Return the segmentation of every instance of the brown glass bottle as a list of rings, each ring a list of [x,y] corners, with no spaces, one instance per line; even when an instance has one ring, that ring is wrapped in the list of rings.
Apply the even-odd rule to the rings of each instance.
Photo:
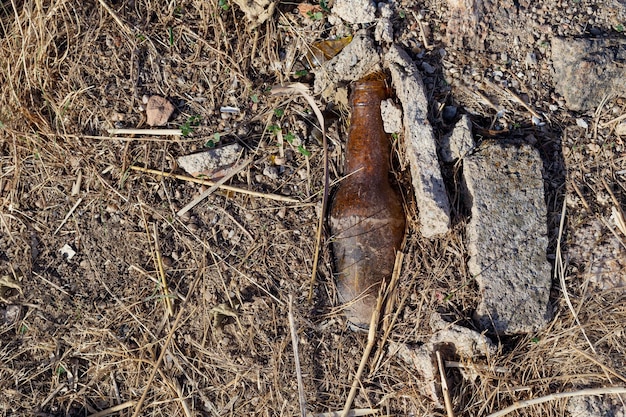
[[[390,183],[390,138],[384,131],[380,108],[381,101],[387,98],[387,89],[385,81],[380,79],[362,79],[354,84],[351,100],[352,112],[346,152],[346,178],[342,180],[331,203],[329,223],[339,299],[345,306],[344,310],[346,317],[353,327],[368,329],[381,283],[392,276],[396,252],[400,248],[405,228],[405,219],[400,196]]]

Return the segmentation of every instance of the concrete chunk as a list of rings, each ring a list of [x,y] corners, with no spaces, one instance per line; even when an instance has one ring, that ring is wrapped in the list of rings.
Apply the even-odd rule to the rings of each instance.
[[[366,32],[362,31],[354,35],[353,40],[336,56],[319,67],[312,71],[315,75],[314,90],[316,94],[322,92],[326,97],[330,94],[325,90],[335,89],[338,83],[345,81],[355,81],[373,72],[381,71],[380,56],[373,41]]]
[[[548,243],[546,218],[547,212],[544,197],[544,186],[542,176],[542,162],[537,151],[528,145],[519,146],[492,144],[481,148],[464,159],[463,169],[466,188],[466,198],[471,210],[471,219],[467,227],[469,262],[469,271],[476,279],[483,297],[474,317],[482,329],[505,335],[534,332],[545,326],[551,317],[549,298],[551,283],[551,268],[545,257]]]
[[[452,162],[458,159],[461,159],[473,149],[474,145],[472,134],[471,121],[467,115],[463,115],[461,119],[456,124],[452,132],[444,137],[441,146],[441,153],[442,159],[446,162]]]
[[[178,157],[178,163],[186,172],[195,177],[202,176],[214,179],[224,176],[225,170],[229,168],[241,157],[242,152],[242,148],[238,143],[228,145],[193,154]]]
[[[444,234],[449,231],[450,223],[450,210],[448,197],[443,180],[436,151],[436,145],[432,129],[427,117],[428,105],[421,77],[415,65],[406,52],[394,45],[390,49],[385,58],[386,63],[391,73],[394,88],[403,108],[404,131],[408,157],[411,169],[412,181],[418,204],[422,235],[428,238]]]
[[[595,111],[606,96],[621,96],[626,95],[626,85],[624,81],[626,73],[623,63],[626,58],[626,42],[622,39],[571,39],[553,38],[552,42],[552,58],[554,70],[554,78],[555,90],[565,98],[568,108],[575,111]]]

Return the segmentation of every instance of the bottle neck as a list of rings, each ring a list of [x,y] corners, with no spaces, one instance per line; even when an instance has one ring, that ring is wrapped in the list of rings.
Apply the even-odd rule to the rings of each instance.
[[[386,86],[383,80],[371,80],[356,83],[351,97],[352,113],[346,152],[346,160],[347,174],[352,174],[361,177],[365,177],[369,180],[387,180],[387,175],[390,168],[390,143],[388,135],[384,131],[380,107],[381,103],[387,96]]]

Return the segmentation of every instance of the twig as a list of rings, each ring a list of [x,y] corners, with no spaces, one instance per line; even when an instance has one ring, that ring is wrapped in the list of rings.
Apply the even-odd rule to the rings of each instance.
[[[99,2],[116,22],[120,27],[131,39],[133,38],[133,34],[126,24],[124,24],[117,14],[110,7],[104,0],[98,0]]]
[[[606,127],[614,123],[619,122],[625,119],[626,119],[626,113],[625,113],[607,122],[602,123],[600,126],[602,127]]]
[[[193,417],[193,415],[190,409],[188,402],[183,394],[182,389],[178,380],[179,379],[173,378],[174,387],[179,400],[183,409],[184,413],[186,417]]]
[[[159,274],[161,281],[160,283],[162,288],[164,300],[167,312],[170,317],[174,315],[171,297],[168,289],[167,280],[163,263],[158,237],[158,233],[156,223],[153,223],[153,232],[154,246],[156,257],[155,261],[157,270]]]
[[[578,396],[590,396],[608,394],[622,394],[626,393],[626,387],[609,387],[605,388],[584,389],[577,391],[551,394],[538,398],[517,402],[507,408],[491,414],[486,417],[500,417],[519,409],[559,399],[568,398]]]
[[[161,352],[147,382],[142,395],[134,410],[132,417],[139,417],[141,410],[157,372],[168,350],[167,348],[169,345],[185,310],[185,307],[194,292],[197,284],[203,275],[198,273],[189,290],[187,298],[182,304],[174,322],[161,349]]]
[[[301,83],[294,83],[287,86],[276,86],[272,88],[272,94],[276,95],[281,94],[291,94],[296,93],[301,95],[308,103],[317,117],[322,132],[323,142],[324,182],[324,190],[322,200],[322,209],[318,223],[314,256],[308,298],[309,303],[312,300],[313,290],[316,280],[317,270],[321,245],[324,222],[328,198],[329,185],[328,164],[327,139],[324,118],[321,112],[317,106],[313,98],[309,93],[308,87]]]
[[[136,171],[172,178],[195,183],[209,186],[213,186],[217,182],[181,175],[168,173],[166,172],[150,169],[137,166],[130,166],[129,169]],[[277,201],[293,203],[299,203],[301,201],[287,197],[275,194],[262,193],[222,184],[218,188],[223,190],[230,191],[253,196]]]
[[[293,352],[297,378],[299,400],[299,404],[301,413],[301,417],[306,417],[307,414],[306,409],[306,400],[300,362],[299,358],[298,339],[294,316],[293,313],[293,298],[291,294],[289,296],[289,301],[288,318],[291,335]]]
[[[576,312],[570,300],[565,281],[565,268],[562,256],[561,243],[564,227],[566,211],[566,202],[564,198],[562,209],[556,249],[554,274],[558,276],[565,301],[584,337],[594,354],[597,353],[595,349],[586,334],[586,333],[579,320]]]
[[[129,270],[131,269],[146,277],[154,283],[160,285],[161,285],[160,281],[152,276],[151,274],[134,264],[129,266]],[[179,292],[173,289],[169,289],[170,293],[176,296],[179,300],[184,301],[185,301],[186,297],[184,296]]]
[[[445,366],[448,368],[456,368],[474,370],[479,370],[489,372],[506,373],[510,373],[511,371],[509,368],[500,366],[491,367],[491,366],[474,363],[467,365],[457,361],[445,361]]]
[[[376,414],[381,410],[377,409],[353,409],[349,411],[349,412],[347,417],[358,417],[371,415]],[[342,412],[328,412],[326,413],[313,414],[313,415],[309,414],[308,416],[319,417],[340,417]]]
[[[54,231],[53,235],[56,235],[59,230],[63,227],[69,218],[79,205],[82,201],[83,199],[81,196],[76,202],[68,212],[63,220],[56,230]]]
[[[454,417],[453,407],[451,402],[449,390],[446,377],[445,372],[444,364],[439,350],[437,350],[436,355],[440,376],[441,381],[442,393],[443,394],[445,407],[448,417]]]
[[[368,341],[362,356],[357,372],[354,377],[350,392],[341,415],[341,417],[347,417],[357,392],[363,372],[376,341],[376,334],[385,291],[384,285],[382,285],[378,295],[376,307],[373,312],[368,333]]]
[[[195,198],[189,203],[177,212],[177,216],[181,217],[182,216],[198,204],[205,199],[216,190],[235,175],[247,167],[251,162],[253,158],[249,158],[239,165],[228,170],[225,176],[222,178],[212,186]]]
[[[117,405],[107,409],[101,411],[90,415],[90,416],[87,417],[103,417],[117,412],[126,409],[135,405],[137,401],[127,401],[127,402]]]
[[[33,274],[52,287],[69,297],[71,297],[71,296],[68,292],[64,290],[60,287],[52,282],[48,280],[41,275],[35,272],[33,272]]]
[[[108,129],[107,132],[111,135],[125,134],[128,135],[141,135],[164,136],[182,136],[182,131],[179,129]]]

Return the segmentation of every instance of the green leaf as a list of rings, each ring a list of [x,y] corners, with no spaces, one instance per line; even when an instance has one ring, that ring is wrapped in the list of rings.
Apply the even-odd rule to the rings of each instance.
[[[303,145],[299,145],[298,147],[298,151],[304,156],[309,157],[311,156],[311,152],[305,148],[304,147]]]
[[[274,110],[274,115],[279,118],[281,118],[284,114],[284,109],[280,108],[278,108]]]

